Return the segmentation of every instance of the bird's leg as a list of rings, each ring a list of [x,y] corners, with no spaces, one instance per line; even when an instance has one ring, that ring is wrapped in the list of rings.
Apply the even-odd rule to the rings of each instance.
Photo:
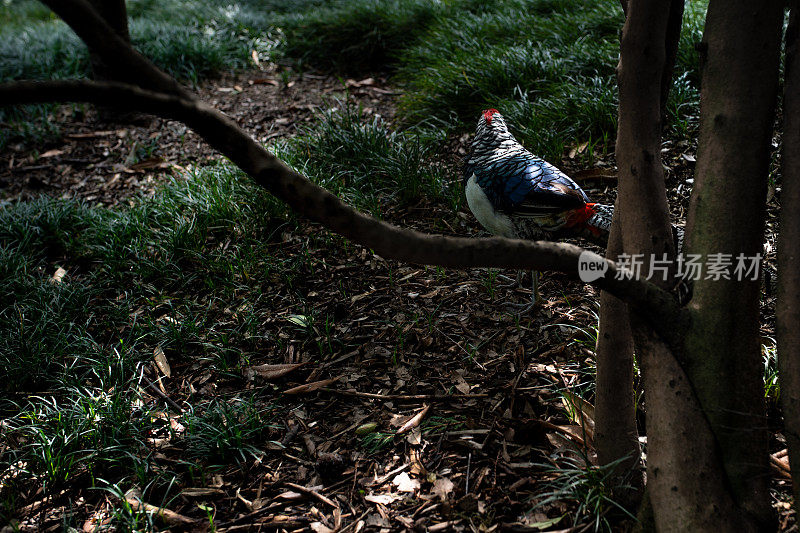
[[[540,305],[544,302],[539,291],[539,271],[531,271],[532,281],[532,286],[531,305],[533,306]]]
[[[510,304],[510,306],[516,309],[519,314],[526,313],[537,307],[542,305],[543,301],[538,288],[539,283],[538,282],[539,275],[538,271],[531,271],[532,279],[532,289],[531,300],[529,303],[519,304]],[[517,279],[519,284],[521,281],[522,271],[518,271]]]
[[[521,286],[521,271],[517,271],[516,279],[513,279],[503,274],[498,274],[497,277],[498,280],[506,281],[506,284],[497,285],[501,288],[507,289],[511,289],[516,288]]]

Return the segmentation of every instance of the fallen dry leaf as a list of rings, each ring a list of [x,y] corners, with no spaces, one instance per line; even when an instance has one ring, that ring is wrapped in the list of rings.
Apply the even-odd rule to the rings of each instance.
[[[154,350],[154,359],[156,364],[159,369],[167,378],[171,378],[171,369],[168,361],[164,352],[161,347],[157,346]]]
[[[62,282],[65,275],[66,275],[67,271],[61,267],[60,268],[59,266],[53,275],[50,279],[51,283],[60,283]]]
[[[279,82],[277,80],[269,78],[257,78],[252,80],[252,83],[257,85],[261,85],[266,84],[274,86],[279,86]]]
[[[171,165],[167,164],[164,159],[160,157],[152,157],[134,164],[129,167],[130,170],[138,171],[156,168],[167,168]]]
[[[288,395],[297,394],[301,394],[314,391],[336,382],[340,378],[333,378],[314,382],[297,386],[284,391],[284,394]]]
[[[379,495],[368,495],[364,497],[366,501],[377,504],[388,505],[395,501],[403,499],[403,496],[398,494],[383,494]]]
[[[320,522],[313,522],[308,525],[314,532],[319,533],[333,533],[337,530],[329,528]]]
[[[411,478],[405,471],[395,476],[391,483],[396,487],[398,491],[403,492],[408,492],[412,493],[420,489],[420,484],[419,480]]]
[[[141,494],[138,490],[132,489],[125,494],[125,500],[134,511],[142,511],[148,513],[153,514],[169,526],[178,527],[185,527],[194,524],[195,520],[182,515],[171,510],[146,503],[142,501]]]
[[[422,420],[430,408],[430,405],[425,405],[420,411],[410,419],[401,427],[397,430],[396,434],[399,435],[403,434],[420,424]]]
[[[348,79],[345,83],[346,87],[351,87],[356,88],[364,86],[369,86],[374,85],[375,81],[372,77],[357,81],[353,79]]]
[[[51,149],[39,155],[39,158],[47,158],[56,156],[61,155],[65,153],[63,150],[57,149]]]
[[[90,139],[98,137],[110,136],[116,134],[116,130],[101,130],[92,132],[84,133],[74,133],[66,135],[66,138],[75,140]]]
[[[441,477],[434,482],[431,494],[437,496],[443,501],[445,501],[454,488],[454,483],[447,478]]]
[[[307,364],[305,361],[300,363],[284,364],[267,364],[252,366],[247,369],[248,373],[255,375],[267,380],[276,379],[286,375],[295,370]]]

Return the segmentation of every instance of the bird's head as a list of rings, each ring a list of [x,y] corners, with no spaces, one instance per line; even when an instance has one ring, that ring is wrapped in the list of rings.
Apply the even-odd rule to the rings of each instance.
[[[483,111],[478,121],[477,130],[475,135],[472,140],[470,153],[466,157],[464,161],[465,165],[464,181],[465,183],[474,172],[472,165],[474,164],[488,153],[500,148],[509,141],[517,142],[509,131],[502,115],[494,108]]]
[[[498,140],[513,139],[513,137],[510,133],[503,117],[497,110],[492,108],[483,111],[481,116],[478,121],[476,136],[476,140],[481,139],[494,139]]]

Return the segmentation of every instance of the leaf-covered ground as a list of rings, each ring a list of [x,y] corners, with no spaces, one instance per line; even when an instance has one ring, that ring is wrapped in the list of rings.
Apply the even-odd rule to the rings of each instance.
[[[215,208],[204,204],[203,190],[235,191],[232,204],[262,206],[259,194],[245,177],[213,163],[218,156],[175,123],[140,117],[141,125],[104,123],[91,108],[57,110],[64,137],[48,145],[13,145],[0,155],[5,213],[21,213],[17,200],[43,195],[84,199],[75,212],[121,226],[113,214],[167,193],[175,212],[153,215],[203,228],[196,254],[188,236],[168,233],[172,248],[158,249],[156,239],[135,255],[149,267],[130,263],[131,277],[102,261],[90,222],[53,251],[44,246],[33,271],[24,271],[45,291],[55,291],[48,313],[62,313],[99,346],[85,351],[109,356],[71,388],[49,385],[6,386],[17,413],[6,402],[0,444],[4,470],[0,475],[0,515],[12,530],[36,531],[117,529],[342,531],[401,530],[456,531],[627,530],[633,521],[617,509],[600,469],[593,466],[593,376],[597,293],[556,273],[542,275],[543,308],[521,315],[515,305],[530,301],[529,278],[517,286],[514,272],[440,269],[387,261],[314,225],[278,211],[270,215],[241,215],[233,205],[222,227],[202,221]],[[340,96],[361,105],[364,124],[377,114],[391,120],[398,91],[378,76],[356,79],[250,72],[206,84],[200,92],[264,143],[279,142],[315,120],[314,109],[345,104],[324,97]],[[403,202],[380,194],[371,211],[398,225],[456,235],[483,234],[465,207],[456,207],[448,192]],[[559,164],[576,175],[594,200],[613,200],[615,170],[610,156],[582,157],[585,145],[568,146]],[[672,142],[664,145],[675,215],[684,210],[695,149],[688,143]],[[438,153],[428,156],[441,170],[445,189],[459,191],[457,163],[469,136],[443,138]],[[792,526],[781,436],[775,433],[775,501],[785,530]],[[54,305],[81,284],[99,284],[101,293],[88,296],[83,314]],[[25,337],[29,310],[21,300],[8,308],[20,314],[16,330],[6,309],[3,334]],[[11,229],[2,235],[4,247],[35,248]],[[62,360],[80,368],[80,349],[68,346]],[[119,435],[106,439],[114,420],[124,420]],[[53,205],[31,202],[45,219]],[[768,301],[765,305],[765,338],[771,334]],[[774,358],[774,344],[765,339],[765,355]],[[120,382],[134,398],[120,401]],[[30,294],[6,286],[4,294]],[[25,347],[22,339],[2,354]]]

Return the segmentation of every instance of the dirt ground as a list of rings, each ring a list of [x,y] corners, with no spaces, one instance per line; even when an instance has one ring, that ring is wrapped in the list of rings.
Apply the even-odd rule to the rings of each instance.
[[[132,122],[121,123],[103,119],[114,113],[99,113],[94,107],[64,105],[51,118],[61,126],[62,138],[36,147],[14,142],[0,154],[0,200],[28,199],[40,194],[80,198],[90,202],[110,206],[127,201],[138,194],[151,195],[158,184],[174,172],[180,173],[189,165],[202,165],[221,156],[183,124],[146,115],[134,116]],[[380,115],[390,121],[394,115],[394,90],[387,87],[384,78],[347,79],[311,74],[284,78],[274,72],[253,71],[205,83],[197,90],[204,100],[232,117],[258,140],[264,143],[294,134],[312,118],[314,111],[321,107],[332,106],[346,97],[359,104],[367,115]]]
[[[310,223],[285,238],[282,246],[325,258],[300,288],[287,288],[274,279],[274,297],[282,303],[274,318],[287,336],[283,353],[266,352],[245,372],[245,388],[270,401],[279,395],[286,408],[261,457],[219,471],[170,502],[161,524],[174,530],[207,530],[206,508],[212,509],[216,531],[389,531],[411,529],[422,531],[589,531],[592,524],[574,525],[567,516],[579,503],[566,495],[547,502],[548,484],[558,477],[552,467],[593,461],[592,407],[573,394],[592,380],[591,328],[596,325],[596,291],[557,274],[542,275],[543,308],[532,314],[517,314],[510,305],[528,302],[531,290],[514,285],[484,270],[446,271],[385,261],[360,246],[322,246],[319,227]],[[143,117],[138,125],[108,123],[91,108],[76,114],[65,106],[55,119],[62,123],[63,138],[43,146],[14,146],[0,154],[0,203],[47,193],[114,206],[153,192],[158,183],[192,165],[201,165],[220,156],[179,123]],[[199,93],[263,142],[295,133],[327,99],[347,93],[369,113],[392,119],[397,91],[379,76],[354,81],[310,74],[284,81],[277,73],[249,72],[204,84]],[[229,395],[241,391],[241,381],[213,374],[202,362],[174,364],[165,389],[155,365],[144,375],[155,385],[144,388],[154,403],[164,406],[165,432],[151,436],[155,464],[177,469],[183,451],[169,441],[170,431],[181,432],[178,410],[185,400]],[[111,496],[92,491],[43,497],[33,490],[23,496],[28,518],[19,526],[28,530],[56,531],[63,513],[77,505],[86,532],[107,521],[115,503]],[[312,306],[336,316],[336,341],[358,349],[338,352],[325,361],[308,361],[307,343],[292,338],[290,316],[297,310],[290,293],[301,289]],[[675,216],[684,215],[694,157],[689,142],[664,145]],[[578,154],[566,154],[561,166],[575,174],[596,201],[613,201],[615,183],[613,159],[600,160],[590,169],[580,169]],[[383,215],[398,225],[428,230],[447,208],[424,202],[407,208],[391,208]],[[451,234],[482,234],[472,217],[464,211]],[[467,138],[451,139],[448,158],[456,162]],[[794,522],[784,501],[776,496],[784,530]],[[786,492],[786,474],[776,465],[774,489]],[[772,448],[779,464],[784,446],[776,435]],[[311,342],[326,341],[326,333],[311,332]],[[364,445],[366,435],[374,435],[374,449]],[[333,288],[342,285],[349,299]],[[622,531],[629,526],[613,517]]]

